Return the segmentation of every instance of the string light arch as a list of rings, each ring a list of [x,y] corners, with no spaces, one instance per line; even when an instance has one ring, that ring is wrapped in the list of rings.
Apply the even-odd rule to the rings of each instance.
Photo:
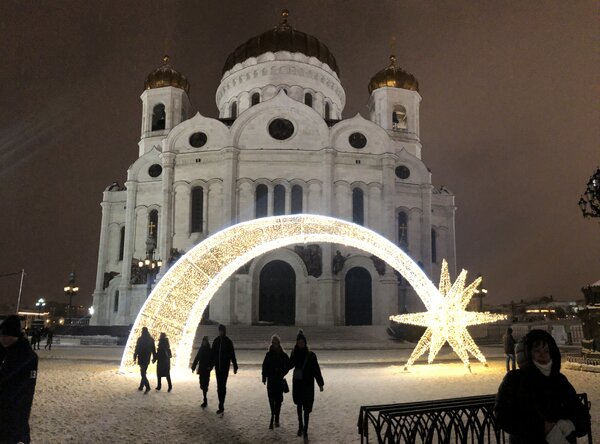
[[[120,372],[125,372],[134,365],[133,356],[136,341],[143,327],[147,327],[154,338],[164,331],[170,339],[174,350],[175,368],[186,369],[189,364],[195,333],[204,310],[219,287],[238,269],[252,259],[275,249],[294,244],[319,243],[331,243],[344,245],[365,251],[380,258],[403,275],[422,300],[428,310],[439,306],[440,293],[415,262],[393,243],[375,232],[364,227],[332,217],[304,214],[260,218],[234,225],[214,234],[196,246],[177,261],[157,284],[142,307],[131,330],[120,365]]]

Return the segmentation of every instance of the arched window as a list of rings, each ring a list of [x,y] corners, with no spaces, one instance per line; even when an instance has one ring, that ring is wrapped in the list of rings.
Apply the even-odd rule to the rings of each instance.
[[[266,217],[268,214],[268,189],[266,185],[261,184],[256,187],[255,196],[255,218]]]
[[[203,202],[204,192],[202,187],[193,187],[191,193],[191,233],[198,233],[203,231]]]
[[[165,105],[161,104],[156,104],[153,109],[152,120],[152,131],[164,130],[166,126],[166,120]]]
[[[293,185],[291,192],[291,214],[299,214],[303,212],[303,188],[299,185]]]
[[[114,294],[114,301],[113,308],[113,312],[117,313],[118,312],[119,304],[119,290],[116,290]]]
[[[395,105],[392,114],[392,129],[397,130],[407,130],[407,115],[406,108],[401,105]]]
[[[437,234],[436,232],[433,228],[431,231],[431,251],[432,263],[437,263]]]
[[[256,93],[252,94],[251,99],[251,106],[257,105],[260,101],[260,95],[257,91]]]
[[[274,200],[273,215],[285,215],[285,189],[283,185],[276,185],[274,188]]]
[[[408,218],[406,213],[402,211],[398,213],[398,245],[402,247],[408,246]]]
[[[237,102],[233,102],[231,105],[230,110],[230,118],[232,119],[236,119],[237,117]]]
[[[149,212],[148,225],[148,237],[150,237],[156,240],[157,239],[158,223],[158,212],[157,210],[153,210]]]
[[[352,194],[352,221],[359,225],[364,225],[364,200],[363,191],[359,188],[354,188]]]
[[[325,120],[330,120],[330,105],[327,101],[325,104],[324,112],[325,116]]]
[[[125,233],[125,228],[123,225],[120,230],[120,234],[119,253],[119,261],[122,261],[124,256]]]
[[[313,105],[313,97],[311,93],[305,93],[304,98],[304,104],[310,107],[314,106]]]

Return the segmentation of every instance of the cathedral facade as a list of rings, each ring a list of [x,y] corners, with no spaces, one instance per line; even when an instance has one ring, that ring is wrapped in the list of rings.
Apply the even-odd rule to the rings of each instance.
[[[115,182],[104,190],[96,286],[93,296],[93,325],[132,325],[153,285],[181,255],[209,236],[232,224],[265,216],[302,213],[320,214],[351,221],[378,232],[408,253],[430,277],[438,278],[442,259],[447,259],[452,271],[455,266],[455,196],[446,189],[433,187],[430,172],[422,160],[419,124],[420,95],[416,78],[398,66],[393,55],[388,66],[375,74],[369,83],[368,117],[341,118],[346,99],[335,57],[321,41],[290,26],[284,13],[280,25],[240,45],[227,58],[216,96],[219,118],[210,118],[191,111],[188,80],[164,59],[164,64],[148,75],[143,93],[139,158],[129,167],[124,187]],[[225,323],[297,325],[387,325],[389,315],[420,309],[422,304],[407,282],[379,258],[342,245],[316,244],[277,249],[251,261],[230,277],[213,298],[203,318]]]

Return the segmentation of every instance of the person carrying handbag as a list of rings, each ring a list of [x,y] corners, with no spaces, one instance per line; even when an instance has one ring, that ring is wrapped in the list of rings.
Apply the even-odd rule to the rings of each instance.
[[[262,381],[267,387],[267,391],[271,414],[269,429],[280,426],[280,413],[283,400],[283,393],[289,391],[285,377],[289,370],[289,358],[283,349],[281,345],[279,336],[275,334],[271,338],[271,344],[265,356],[262,367]]]
[[[307,441],[308,437],[308,430],[309,418],[314,402],[314,387],[315,379],[321,392],[324,390],[324,382],[316,354],[308,349],[306,338],[302,330],[300,329],[296,340],[296,344],[291,354],[290,361],[290,368],[294,368],[293,375],[293,385],[292,390],[293,400],[297,407],[298,422],[299,426],[297,436],[303,436]]]

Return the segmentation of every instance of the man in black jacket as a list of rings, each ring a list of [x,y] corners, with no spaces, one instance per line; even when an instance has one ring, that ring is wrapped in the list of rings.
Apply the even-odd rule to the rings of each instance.
[[[219,406],[216,413],[221,415],[224,411],[224,403],[226,395],[226,385],[228,377],[230,365],[230,361],[233,365],[235,375],[238,371],[238,367],[233,344],[230,338],[226,336],[226,327],[222,324],[218,326],[219,334],[215,339],[211,348],[212,362],[214,366],[217,383],[217,390],[219,402]]]
[[[35,389],[38,364],[38,358],[26,338],[22,335],[20,319],[15,314],[6,318],[0,326],[0,443],[30,443],[30,435],[29,420]]]
[[[141,380],[138,390],[141,391],[145,388],[144,394],[150,393],[150,385],[146,375],[150,360],[156,358],[155,342],[152,336],[151,336],[147,327],[142,327],[141,334],[136,343],[133,359],[134,363],[136,360],[140,368]]]

